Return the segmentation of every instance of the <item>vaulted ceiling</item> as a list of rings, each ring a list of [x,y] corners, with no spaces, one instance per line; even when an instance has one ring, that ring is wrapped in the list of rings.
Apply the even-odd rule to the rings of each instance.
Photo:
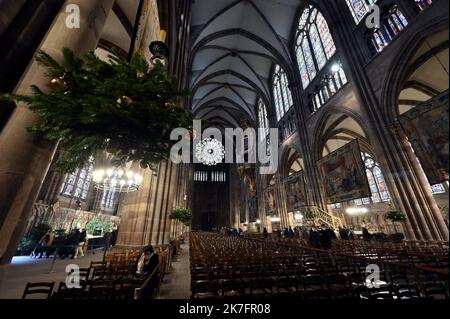
[[[98,47],[95,53],[102,58],[107,59],[108,56],[113,49],[125,57],[127,56],[130,49],[136,17],[140,0],[116,0],[114,4],[113,9],[109,15],[101,36]]]
[[[398,99],[399,114],[405,113],[420,104],[449,89],[449,79],[448,75],[449,65],[449,31],[445,30],[429,38],[418,48],[416,53],[409,64],[409,73]]]
[[[303,0],[195,0],[191,25],[191,53],[189,62],[190,78],[190,86],[192,93],[191,106],[197,119],[206,119],[209,125],[221,128],[226,127],[238,127],[246,124],[255,125],[256,121],[255,107],[258,97],[262,98],[265,103],[269,105],[270,97],[270,75],[273,64],[278,63],[282,65],[291,64],[288,45],[296,18]]]

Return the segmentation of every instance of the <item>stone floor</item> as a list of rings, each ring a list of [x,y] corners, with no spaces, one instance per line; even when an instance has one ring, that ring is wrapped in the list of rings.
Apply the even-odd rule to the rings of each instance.
[[[173,271],[165,276],[164,281],[161,288],[161,295],[160,299],[190,299],[191,291],[190,287],[191,283],[190,269],[189,246],[188,242],[187,242],[181,246],[181,250],[176,260],[172,264]]]
[[[91,261],[101,261],[103,257],[103,252],[97,252],[94,254],[90,252],[87,256],[78,258],[73,260],[69,258],[63,260],[56,258],[53,266],[53,259],[37,259],[26,256],[22,257],[14,257],[12,263],[6,270],[3,278],[3,282],[0,283],[0,299],[20,299],[22,295],[27,282],[55,282],[55,290],[61,281],[65,281],[66,275],[66,267],[72,264],[77,265],[81,268],[88,268]]]
[[[36,259],[28,257],[15,257],[10,266],[6,270],[3,281],[0,284],[0,299],[20,299],[22,295],[27,282],[55,282],[55,290],[60,282],[66,280],[66,266],[73,264],[77,265],[81,268],[88,268],[91,261],[101,261],[103,257],[103,252],[97,252],[94,254],[90,252],[87,256],[78,258],[74,260],[70,259],[62,260],[58,258],[53,263],[53,259]],[[172,271],[166,275],[161,290],[161,295],[160,299],[189,299],[190,295],[190,272],[189,245],[186,243],[181,246],[181,250],[176,259],[172,264]]]

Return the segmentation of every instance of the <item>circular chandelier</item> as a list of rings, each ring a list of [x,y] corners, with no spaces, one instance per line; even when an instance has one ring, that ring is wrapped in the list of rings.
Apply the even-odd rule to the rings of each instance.
[[[209,166],[213,166],[218,164],[222,162],[225,156],[225,149],[221,142],[216,139],[208,138],[199,142],[196,147],[196,158],[203,164]]]
[[[115,168],[110,168],[106,169],[98,169],[93,172],[93,179],[94,185],[97,189],[105,191],[115,192],[122,193],[127,193],[134,192],[138,191],[143,181],[143,177],[129,169]]]

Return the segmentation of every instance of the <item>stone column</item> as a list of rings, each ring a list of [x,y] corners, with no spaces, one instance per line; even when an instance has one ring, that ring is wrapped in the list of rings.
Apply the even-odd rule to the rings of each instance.
[[[0,3],[0,36],[2,35],[11,23],[22,8],[26,1],[27,0],[1,0]]]
[[[122,219],[118,236],[118,245],[128,247],[141,247],[147,245],[158,245],[169,244],[171,237],[171,221],[169,218],[175,204],[175,196],[180,188],[176,186],[178,167],[170,162],[164,162],[159,165],[159,169],[156,176],[152,171],[148,170],[141,172],[144,178],[143,184],[138,192],[130,194],[125,198],[121,213]]]
[[[1,152],[0,163],[0,212],[0,267],[10,262],[23,231],[32,207],[37,197],[57,146],[43,140],[32,134],[27,132],[25,128],[35,125],[39,118],[36,114],[30,111],[25,104],[19,103],[0,135],[0,148]],[[79,6],[81,14],[81,29],[68,29],[65,22],[68,15],[65,11],[66,6],[63,7],[46,36],[40,48],[58,60],[62,60],[61,48],[67,47],[73,50],[78,54],[82,54],[96,47],[108,15],[112,8],[114,0],[67,0],[66,4],[74,4]],[[45,90],[50,80],[45,75],[46,70],[33,61],[25,73],[16,90],[17,93],[24,94],[30,93],[30,85],[35,84]]]

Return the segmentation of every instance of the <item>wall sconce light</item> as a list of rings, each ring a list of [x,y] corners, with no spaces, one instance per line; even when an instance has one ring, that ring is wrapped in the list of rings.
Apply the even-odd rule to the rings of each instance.
[[[151,59],[151,63],[154,64],[158,62],[158,61],[163,63],[164,65],[166,61],[167,61],[169,57],[170,51],[168,47],[165,42],[166,38],[166,31],[161,29],[160,34],[158,40],[151,43],[149,47],[149,49],[153,56]]]

